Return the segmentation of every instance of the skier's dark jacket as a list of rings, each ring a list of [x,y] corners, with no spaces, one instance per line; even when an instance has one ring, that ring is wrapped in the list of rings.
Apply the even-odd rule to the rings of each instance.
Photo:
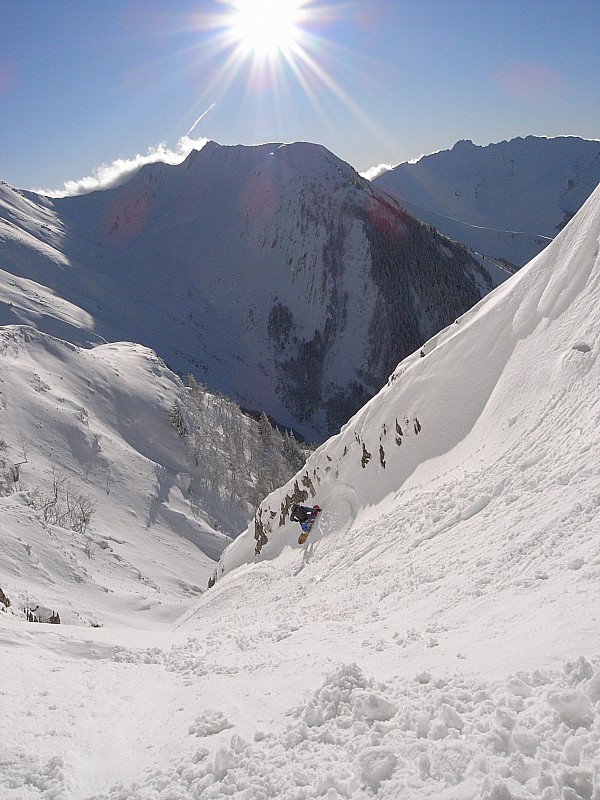
[[[312,515],[313,510],[312,507],[308,507],[297,504],[292,505],[290,519],[292,521],[296,521],[300,523],[306,522],[308,518]]]

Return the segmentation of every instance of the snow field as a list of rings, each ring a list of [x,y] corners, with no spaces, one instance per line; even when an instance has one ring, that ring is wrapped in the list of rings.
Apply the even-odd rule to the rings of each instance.
[[[170,798],[261,800],[268,798],[296,800],[351,798],[439,798],[461,800],[524,800],[530,798],[553,800],[597,799],[600,791],[600,669],[581,657],[558,673],[537,670],[509,677],[504,683],[490,684],[469,677],[440,678],[423,671],[412,680],[372,681],[354,664],[343,665],[327,675],[321,686],[303,703],[288,711],[288,721],[280,732],[257,731],[250,742],[235,731],[235,724],[220,711],[204,712],[189,729],[189,735],[200,739],[192,756],[175,760],[170,768],[151,769],[138,784],[113,786],[109,791],[91,795],[89,800],[144,800]],[[47,764],[48,775],[56,772],[56,761]]]
[[[558,669],[542,668],[511,673],[498,651],[498,638],[509,649],[511,663],[548,661],[539,641],[528,641],[515,629],[504,634],[495,596],[487,609],[471,605],[471,629],[464,620],[452,628],[453,608],[443,617],[437,605],[451,594],[436,597],[436,577],[413,570],[413,583],[403,587],[412,607],[388,592],[395,570],[379,556],[369,565],[366,555],[357,574],[342,567],[336,578],[321,575],[313,560],[293,579],[294,563],[277,561],[235,571],[203,598],[201,613],[182,623],[180,634],[102,629],[21,627],[16,620],[2,630],[5,682],[1,698],[5,721],[14,733],[0,748],[2,797],[11,800],[218,798],[415,798],[597,800],[600,784],[600,659],[579,657]],[[482,644],[482,620],[489,620],[492,645]],[[353,596],[343,592],[342,586],[357,581]],[[524,598],[515,605],[530,609],[532,604]],[[395,578],[395,585],[403,584],[407,574]],[[262,608],[252,601],[261,596]]]

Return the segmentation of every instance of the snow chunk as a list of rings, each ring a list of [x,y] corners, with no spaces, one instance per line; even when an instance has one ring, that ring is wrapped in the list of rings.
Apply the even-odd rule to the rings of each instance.
[[[526,756],[533,758],[536,754],[538,748],[540,744],[540,737],[524,728],[518,727],[512,731],[512,740],[519,752]]]
[[[482,495],[474,500],[470,505],[461,511],[460,518],[464,521],[469,519],[482,511],[490,502],[492,498],[488,495]]]
[[[198,737],[204,737],[217,734],[229,728],[233,727],[221,711],[206,710],[201,716],[197,717],[195,721],[188,729],[189,733]]]
[[[551,692],[548,697],[548,702],[559,714],[561,720],[574,729],[581,727],[589,728],[593,721],[594,717],[594,710],[589,696],[578,690],[558,692]]]
[[[513,676],[507,680],[506,688],[509,693],[520,697],[527,698],[532,696],[533,692],[530,686],[529,686],[523,681],[517,677]]]
[[[461,732],[464,726],[464,722],[462,718],[455,708],[445,703],[442,705],[440,715],[442,722],[449,728],[455,728]]]
[[[432,677],[430,673],[426,671],[424,671],[416,675],[416,681],[421,684],[425,684],[429,683],[432,679]]]
[[[374,746],[366,748],[359,753],[358,758],[358,764],[361,780],[375,791],[379,789],[381,782],[389,779],[397,766],[398,760],[392,748],[385,746]]]
[[[364,697],[356,697],[354,705],[354,712],[356,717],[363,717],[368,720],[386,721],[391,719],[397,713],[397,706],[379,695],[371,693]]]
[[[572,343],[572,349],[584,353],[588,353],[592,350],[591,346],[587,343],[582,341]]]
[[[593,777],[591,771],[574,768],[564,768],[561,773],[561,781],[564,787],[562,796],[567,800],[579,800],[579,798],[584,798],[584,800],[590,800],[594,791]]]
[[[600,671],[599,671],[594,673],[594,674],[585,686],[585,690],[588,695],[593,703],[597,703],[600,699]]]
[[[594,673],[594,670],[591,664],[582,655],[574,662],[567,662],[564,668],[564,673],[568,681],[572,685],[577,685],[583,681],[591,679]]]
[[[342,665],[337,671],[327,676],[323,685],[309,702],[304,712],[304,720],[309,727],[316,727],[322,725],[328,720],[338,717],[351,716],[354,704],[353,691],[368,689],[369,683],[357,664]]]
[[[441,743],[437,746],[429,758],[428,771],[430,777],[437,781],[443,781],[450,785],[456,785],[462,781],[473,758],[473,752],[466,743],[450,740]]]

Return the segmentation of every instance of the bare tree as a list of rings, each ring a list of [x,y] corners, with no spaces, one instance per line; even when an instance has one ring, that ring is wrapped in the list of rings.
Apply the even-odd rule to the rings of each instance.
[[[28,457],[31,447],[33,443],[31,438],[27,436],[21,429],[18,434],[18,440],[21,451],[22,456],[22,460],[20,464],[28,463]]]
[[[95,509],[94,505],[90,498],[78,492],[69,482],[65,474],[57,470],[56,465],[52,464],[52,488],[50,493],[46,494],[37,488],[31,493],[32,504],[36,510],[40,512],[45,522],[72,530],[84,534],[89,528]]]

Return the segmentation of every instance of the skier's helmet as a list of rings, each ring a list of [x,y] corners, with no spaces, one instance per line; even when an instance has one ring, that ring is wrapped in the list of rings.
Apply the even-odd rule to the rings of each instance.
[[[319,505],[314,505],[313,507],[313,511],[316,512],[320,511],[321,510]]]

